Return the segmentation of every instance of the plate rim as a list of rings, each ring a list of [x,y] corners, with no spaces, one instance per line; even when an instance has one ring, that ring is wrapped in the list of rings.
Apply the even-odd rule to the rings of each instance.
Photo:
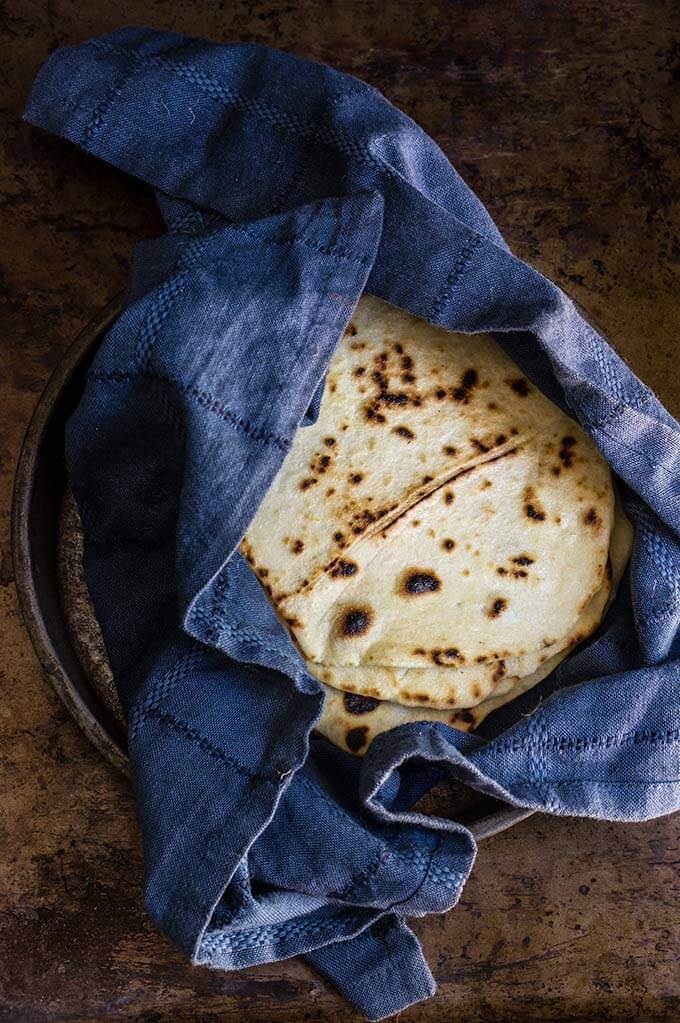
[[[62,392],[96,342],[115,320],[122,308],[122,297],[117,295],[89,322],[67,349],[50,376],[39,398],[25,432],[15,472],[11,514],[11,543],[15,582],[22,616],[38,659],[54,690],[87,738],[111,764],[128,777],[131,773],[125,748],[87,704],[61,660],[44,617],[38,582],[35,573],[30,526],[35,474],[40,449],[46,438],[55,405]]]

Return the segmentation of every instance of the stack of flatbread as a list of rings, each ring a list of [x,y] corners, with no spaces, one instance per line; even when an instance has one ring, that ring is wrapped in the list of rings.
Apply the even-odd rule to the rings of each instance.
[[[460,335],[439,329],[367,295],[360,302],[332,360],[317,423],[301,429],[243,541],[241,548],[305,659],[309,672],[325,685],[327,701],[317,729],[341,747],[362,755],[376,734],[408,721],[439,720],[465,730],[474,729],[489,713],[534,686],[599,625],[628,559],[632,531],[617,503],[608,466],[584,431],[528,381],[490,335]]]

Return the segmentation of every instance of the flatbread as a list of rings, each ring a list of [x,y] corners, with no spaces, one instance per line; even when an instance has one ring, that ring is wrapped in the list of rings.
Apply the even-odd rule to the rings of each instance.
[[[600,622],[611,590],[611,581],[606,578],[566,636],[527,655],[496,660],[457,669],[453,666],[442,666],[427,668],[352,667],[307,663],[307,668],[314,677],[338,689],[371,697],[380,692],[382,700],[390,699],[406,706],[418,707],[427,706],[449,709],[473,707],[492,696],[506,692],[517,680],[540,669],[541,665],[563,650],[567,650],[592,632]]]
[[[321,682],[325,697],[324,706],[316,730],[341,748],[362,756],[376,735],[402,724],[420,721],[440,721],[464,731],[472,731],[493,711],[532,688],[549,675],[572,649],[567,647],[548,659],[534,672],[521,679],[505,676],[493,695],[472,708],[455,711],[403,706],[393,702],[380,701],[337,689]],[[60,527],[59,572],[63,603],[79,658],[97,690],[115,718],[123,725],[124,719],[100,629],[85,581],[83,563],[83,532],[78,510],[72,494],[68,489],[63,503]],[[632,541],[632,527],[617,501],[609,561],[612,576],[608,602],[612,600],[617,586],[628,560]],[[591,633],[585,632],[575,640],[583,640]]]
[[[373,698],[440,708],[470,707],[488,697],[503,677],[528,676],[583,632],[582,617],[606,602],[605,575],[614,504],[610,470],[585,432],[529,383],[489,335],[459,335],[436,328],[374,298],[363,297],[331,363],[318,422],[297,432],[292,448],[243,540],[243,551],[315,675],[323,681]]]
[[[595,629],[599,623],[599,617],[587,631],[573,637],[570,645],[544,662],[537,670],[521,679],[507,677],[494,694],[472,708],[455,711],[408,707],[392,702],[380,701],[337,689],[326,685],[324,707],[316,729],[333,743],[356,755],[364,755],[374,737],[401,724],[420,722],[441,722],[467,732],[474,730],[491,713],[539,684],[564,660],[578,642],[584,641]],[[605,611],[613,599],[629,558],[634,530],[617,500],[609,561],[611,572]]]
[[[400,535],[380,534],[357,544],[351,554],[358,573],[337,593],[329,594],[337,582],[327,575],[309,597],[311,624],[296,631],[299,641],[314,627],[312,648],[319,659],[308,658],[309,670],[324,681],[345,689],[342,679],[358,674],[353,669],[362,665],[356,692],[413,705],[424,704],[441,707],[471,706],[487,696],[505,675],[527,675],[600,617],[609,590],[604,584],[607,550],[597,529],[578,529],[584,513],[580,504],[558,499],[550,492],[550,478],[540,490],[547,520],[538,525],[524,514],[521,498],[530,471],[541,477],[533,463],[519,452],[509,472],[500,461],[483,466],[445,489],[457,498],[449,507],[436,492],[400,518]],[[362,610],[370,619],[370,627],[357,637],[344,635],[343,621]],[[592,552],[591,574],[562,572],[563,562],[578,559],[586,552]],[[421,576],[437,589],[409,594],[408,580]],[[442,536],[466,537],[451,550],[442,552]],[[504,493],[500,505],[492,499],[492,485]]]
[[[494,710],[534,687],[551,673],[570,651],[565,649],[548,660],[534,672],[523,679],[512,679],[515,684],[513,689],[501,695],[496,695],[468,709],[452,710],[409,707],[397,703],[373,699],[325,686],[325,701],[322,715],[316,726],[316,730],[341,748],[357,755],[363,755],[375,736],[403,724],[419,722],[441,722],[466,732],[473,731]]]

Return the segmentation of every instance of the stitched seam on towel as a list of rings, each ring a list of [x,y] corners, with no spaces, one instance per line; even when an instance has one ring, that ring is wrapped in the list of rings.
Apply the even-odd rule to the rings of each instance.
[[[546,750],[559,753],[572,752],[580,753],[599,749],[622,748],[629,746],[650,745],[669,745],[680,741],[680,729],[668,729],[660,732],[653,730],[635,731],[618,736],[566,737],[551,737],[548,732],[547,737],[537,740],[530,739],[514,740],[506,740],[494,748],[500,752],[531,750],[540,745]]]
[[[640,507],[637,511],[636,517],[647,541],[654,563],[668,585],[673,595],[677,597],[680,592],[680,581],[673,558],[668,551],[649,513],[646,508]]]
[[[622,384],[613,370],[610,363],[607,358],[607,351],[596,333],[591,332],[591,338],[592,342],[591,347],[601,375],[610,394],[613,394],[616,400],[621,401],[623,396]]]
[[[557,802],[555,798],[551,793],[551,781],[548,780],[548,741],[549,735],[541,709],[539,708],[536,715],[537,723],[537,730],[541,739],[541,744],[539,750],[540,775],[539,780],[539,790],[545,806],[548,811],[552,811],[557,806]]]
[[[183,270],[167,280],[159,287],[158,292],[151,304],[142,323],[138,337],[135,364],[142,371],[148,369],[153,345],[158,338],[163,326],[187,280],[188,270]]]
[[[190,740],[202,750],[214,758],[226,764],[245,777],[262,781],[280,783],[280,778],[278,774],[252,771],[237,761],[186,721],[173,715],[151,707],[144,712],[142,716],[147,720],[155,720],[177,732],[177,733]]]
[[[581,418],[591,426],[594,432],[599,432],[609,441],[618,445],[622,445],[633,452],[650,466],[665,473],[675,481],[676,475],[673,469],[662,462],[651,458],[642,447],[627,442],[620,433],[615,436],[605,430],[591,421],[587,413],[581,408]]]
[[[327,295],[331,292],[331,283],[335,272],[333,266],[329,265],[326,269],[322,286],[319,288],[318,297],[313,312],[308,315],[309,328],[307,332],[301,335],[293,353],[294,362],[297,366],[304,357],[305,351],[316,348],[322,349],[323,345],[314,345],[312,332],[319,329],[317,318],[317,313],[321,310]],[[336,228],[339,233],[340,227],[338,222]],[[321,326],[322,333],[324,328]]]
[[[216,646],[218,642],[222,626],[220,619],[224,611],[224,600],[230,587],[229,566],[225,565],[218,576],[213,589],[210,611],[207,616],[207,621],[203,620],[203,613],[199,616],[206,630],[206,640]]]
[[[621,416],[622,414],[631,409],[635,411],[642,409],[644,405],[649,403],[656,396],[650,391],[644,391],[629,399],[620,398],[617,402],[616,407],[601,417],[588,417],[590,423],[593,427],[598,428],[605,426],[611,421]]]
[[[327,920],[313,925],[298,918],[281,924],[264,926],[238,931],[231,935],[218,932],[205,938],[201,947],[209,952],[219,952],[227,946],[236,952],[242,952],[272,944],[286,939],[317,936],[335,930],[337,926],[337,919]],[[367,908],[343,916],[344,923],[351,928],[365,921],[371,909]]]
[[[474,253],[482,241],[482,237],[478,236],[468,240],[464,245],[459,255],[438,294],[434,299],[428,319],[436,321],[446,304],[450,300],[456,285],[465,269],[469,264]]]
[[[370,259],[366,256],[360,256],[350,249],[336,247],[327,245],[315,239],[303,236],[291,235],[269,236],[259,234],[240,225],[227,224],[221,229],[244,235],[259,242],[268,242],[285,245],[300,244],[331,258],[363,265],[367,264]]]
[[[83,134],[83,145],[87,145],[92,139],[97,134],[103,129],[107,115],[111,108],[115,99],[119,96],[135,74],[142,68],[144,62],[142,57],[134,51],[127,51],[132,61],[132,65],[102,99],[92,110],[90,120]]]
[[[128,727],[130,737],[135,738],[149,710],[156,710],[178,682],[182,680],[186,674],[195,668],[203,652],[196,650],[191,650],[181,657],[175,665],[167,672],[161,678],[141,702],[134,706],[131,713]]]
[[[300,671],[300,667],[281,647],[263,642],[259,634],[241,626],[234,626],[228,621],[219,626],[218,643],[226,633],[231,639],[240,640],[254,646],[258,651],[264,651],[278,655],[292,671],[292,679],[296,678]],[[198,610],[195,615],[199,622],[206,628],[210,628],[212,620],[206,612]]]
[[[540,781],[540,767],[541,745],[540,730],[538,726],[538,715],[531,718],[529,725],[530,746],[529,749],[529,779],[539,798],[542,798],[542,791]]]
[[[609,735],[585,737],[567,737],[551,736],[548,731],[545,738],[536,740],[530,737],[526,739],[509,739],[499,743],[493,743],[495,752],[513,752],[530,751],[538,744],[545,745],[546,751],[559,752],[586,752],[592,749],[604,749],[651,744],[672,744],[680,741],[680,728],[670,728],[663,731],[652,729],[629,732],[614,736]],[[438,732],[441,726],[438,722],[424,722],[422,728]]]
[[[266,234],[252,227],[231,221],[222,214],[215,212],[216,219],[196,243],[200,247],[213,238],[226,233],[241,235],[258,242],[285,245],[301,244],[332,259],[364,265],[369,262],[369,256],[361,255],[351,248],[340,248],[334,244],[328,244],[310,236],[298,233]],[[185,261],[181,256],[177,265],[181,264]],[[339,223],[335,227],[339,232]],[[309,220],[304,226],[309,226]]]
[[[679,610],[678,601],[675,599],[665,603],[656,613],[649,615],[636,615],[638,622],[643,625],[655,624],[672,616],[677,615]]]
[[[365,145],[335,129],[317,125],[265,102],[244,97],[223,85],[216,77],[188,64],[168,58],[164,54],[139,56],[135,50],[94,39],[89,45],[102,51],[134,56],[156,66],[165,66],[201,91],[210,99],[252,114],[272,126],[320,143],[340,149],[348,157],[368,163],[395,176],[394,171],[367,150]]]
[[[236,951],[260,947],[277,941],[322,933],[326,929],[335,928],[335,921],[327,921],[317,924],[309,924],[302,920],[292,920],[279,924],[239,931],[232,936],[218,933],[205,939],[204,946],[209,950],[218,951],[228,945]],[[420,892],[430,878],[430,873],[435,853],[441,845],[443,837],[439,836],[436,844],[428,856],[420,853],[421,861],[427,860],[423,874],[415,887],[405,898],[390,905],[386,911],[391,911],[395,908],[406,904]],[[357,913],[344,918],[351,927],[356,922],[365,920],[367,908]]]
[[[674,785],[680,783],[680,778],[672,777],[673,778],[655,779],[594,779],[590,778],[586,779],[569,779],[562,781],[556,781],[553,783],[555,787],[614,786],[643,786],[647,787],[651,786]]]
[[[333,816],[340,820],[345,821],[352,819],[352,815],[346,811],[329,797],[325,791],[317,782],[301,773],[296,776],[296,782],[307,788],[315,797],[323,799],[326,803],[326,809]],[[408,850],[399,850],[381,844],[381,847],[387,849],[390,856],[411,862],[420,855],[419,851],[415,848],[405,835],[401,835],[400,839],[408,846]],[[380,842],[380,838],[375,840]]]
[[[354,893],[355,889],[364,884],[375,875],[378,871],[392,855],[392,851],[387,846],[383,846],[379,850],[373,861],[365,868],[357,874],[352,877],[347,884],[340,889],[329,893],[331,897],[339,899],[347,899],[350,894]]]
[[[312,894],[327,895],[332,898],[345,901],[355,888],[364,883],[377,872],[381,865],[391,856],[390,848],[381,846],[377,854],[366,868],[353,875],[343,888],[328,892],[324,880],[317,883],[313,880],[307,891]]]
[[[207,392],[201,391],[193,385],[181,383],[170,377],[151,370],[141,370],[140,372],[92,370],[88,372],[88,379],[119,383],[132,382],[140,379],[153,380],[175,389],[181,393],[194,399],[200,407],[222,419],[236,430],[242,432],[255,441],[276,446],[285,452],[289,449],[291,440],[281,435],[264,430],[251,424]]]

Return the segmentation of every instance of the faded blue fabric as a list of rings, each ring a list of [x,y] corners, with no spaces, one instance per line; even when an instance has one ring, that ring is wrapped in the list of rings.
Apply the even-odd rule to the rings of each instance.
[[[371,87],[329,68],[255,45],[222,46],[146,29],[128,29],[52,54],[38,75],[25,117],[153,186],[169,231],[137,246],[124,310],[96,354],[80,406],[67,427],[67,462],[86,531],[86,573],[129,724],[129,747],[144,838],[147,907],[156,924],[195,962],[230,970],[302,954],[371,1019],[382,1018],[434,992],[433,978],[405,918],[450,909],[458,899],[475,857],[475,840],[462,824],[416,813],[413,804],[437,780],[450,777],[515,806],[631,822],[669,813],[680,805],[678,706],[680,595],[680,428],[556,286],[511,254],[486,210],[426,134]],[[596,635],[537,688],[491,716],[474,737],[440,724],[405,725],[377,738],[362,762],[311,733],[324,698],[236,547],[299,428],[315,418],[328,362],[363,289],[445,327],[467,332],[492,331],[530,379],[582,423],[618,474],[626,510],[635,527],[634,553],[617,598]]]

